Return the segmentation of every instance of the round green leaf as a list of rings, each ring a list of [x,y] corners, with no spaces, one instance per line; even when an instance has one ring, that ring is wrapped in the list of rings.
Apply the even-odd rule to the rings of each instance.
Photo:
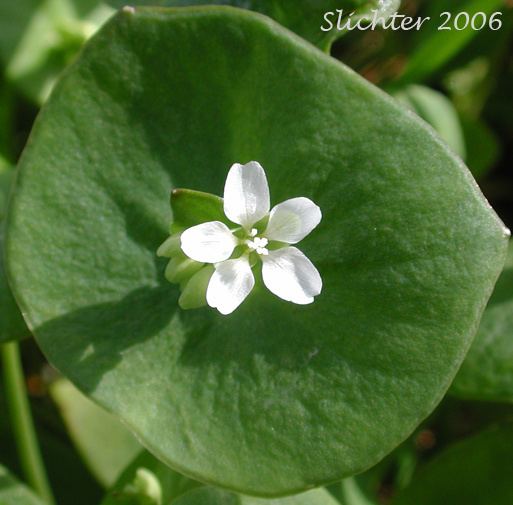
[[[499,279],[482,318],[476,337],[452,386],[451,392],[457,396],[470,399],[513,402],[513,247],[510,246],[505,267]]]
[[[510,505],[513,501],[513,486],[511,486],[511,476],[513,472],[513,461],[511,457],[513,449],[513,424],[507,424],[494,428],[452,446],[427,464],[415,477],[410,485],[393,500],[393,505],[430,505],[437,504],[494,505]]]
[[[93,38],[59,84],[39,118],[23,157],[8,217],[7,264],[15,295],[45,354],[56,367],[96,401],[123,418],[148,448],[172,467],[189,476],[249,494],[276,495],[299,491],[364,470],[398,445],[439,402],[462,361],[504,260],[508,234],[465,168],[423,122],[353,72],[265,17],[241,10],[215,7],[186,9],[124,9]],[[169,234],[169,191],[178,186],[220,195],[231,163],[259,160],[267,171],[273,204],[295,196],[308,196],[320,206],[324,216],[320,226],[300,244],[301,250],[317,265],[324,282],[323,292],[312,305],[300,306],[284,302],[259,285],[239,309],[226,317],[209,308],[181,311],[177,305],[179,290],[164,279],[165,258],[157,258],[156,250]]]

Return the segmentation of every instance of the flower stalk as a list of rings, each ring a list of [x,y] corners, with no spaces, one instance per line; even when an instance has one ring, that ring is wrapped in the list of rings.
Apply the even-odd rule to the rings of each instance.
[[[21,466],[27,483],[48,505],[54,505],[55,501],[49,483],[41,455],[27,396],[18,342],[10,342],[0,346],[1,351],[5,390],[7,406],[16,443]]]

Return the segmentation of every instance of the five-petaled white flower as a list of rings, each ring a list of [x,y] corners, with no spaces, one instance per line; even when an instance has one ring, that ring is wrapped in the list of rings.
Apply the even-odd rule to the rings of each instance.
[[[228,174],[224,190],[224,212],[227,219],[241,226],[231,230],[221,221],[206,222],[187,229],[181,234],[181,248],[188,257],[198,262],[214,264],[215,270],[208,284],[206,295],[207,304],[226,315],[234,311],[249,294],[255,283],[252,267],[257,257],[261,260],[263,282],[271,292],[283,299],[298,304],[309,304],[322,290],[322,281],[318,271],[308,258],[298,249],[289,245],[298,243],[318,225],[322,217],[320,208],[309,199],[304,197],[292,198],[277,205],[270,211],[270,196],[265,172],[258,162],[253,161],[243,165],[234,163]],[[261,234],[255,225],[268,216],[267,226]],[[240,255],[232,259],[236,247]]]

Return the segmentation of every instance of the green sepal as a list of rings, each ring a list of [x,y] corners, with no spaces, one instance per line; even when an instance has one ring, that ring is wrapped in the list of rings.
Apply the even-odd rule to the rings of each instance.
[[[221,197],[208,193],[186,189],[174,189],[171,193],[171,207],[173,214],[172,233],[183,230],[192,226],[211,221],[220,221],[230,226],[234,225],[225,217],[223,206],[223,200]]]
[[[180,234],[176,234],[169,237],[161,244],[157,250],[157,256],[162,257],[166,257],[170,258],[175,255],[181,253],[181,247]]]
[[[181,255],[171,259],[166,268],[165,273],[166,279],[173,283],[179,283],[195,274],[198,270],[202,268],[203,264],[188,258]]]
[[[264,233],[267,227],[269,220],[269,215],[267,215],[264,217],[252,226],[257,230],[258,234]]]
[[[275,250],[282,249],[282,248],[290,246],[290,244],[283,242],[271,240],[268,245],[267,248],[269,250]]]
[[[206,299],[206,291],[211,277],[214,271],[214,267],[211,265],[207,265],[192,276],[182,289],[182,293],[178,301],[180,307],[185,310],[199,308],[204,306],[207,304]]]

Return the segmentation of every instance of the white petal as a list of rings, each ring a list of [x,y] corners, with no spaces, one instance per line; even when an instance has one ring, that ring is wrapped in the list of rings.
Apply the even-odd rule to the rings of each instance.
[[[181,236],[181,247],[184,253],[190,258],[197,261],[207,263],[214,263],[226,260],[230,257],[234,249],[237,244],[237,240],[225,224],[218,221],[213,221],[191,227],[185,230]]]
[[[222,314],[226,315],[231,313],[241,304],[251,291],[255,283],[254,277],[249,264],[248,259],[246,256],[240,258],[225,261],[218,264],[208,286],[206,296],[208,305],[218,310]]]
[[[270,206],[270,200],[268,184],[265,173],[261,165],[258,162],[252,161],[244,165],[236,163],[232,166],[228,174],[224,190],[224,211],[227,217],[232,221],[241,225],[247,229],[264,217],[269,212]]]
[[[321,210],[314,202],[304,196],[287,200],[275,206],[271,211],[268,225],[264,234],[266,238],[292,244],[299,242],[313,230],[319,223],[322,217]]]
[[[269,255],[261,257],[263,262],[262,273],[264,283],[270,291],[284,300],[299,304],[308,304],[313,302],[313,297],[321,293],[322,285],[322,280],[319,273],[316,268],[312,263],[301,251],[294,247],[287,247],[273,251],[269,251]]]

